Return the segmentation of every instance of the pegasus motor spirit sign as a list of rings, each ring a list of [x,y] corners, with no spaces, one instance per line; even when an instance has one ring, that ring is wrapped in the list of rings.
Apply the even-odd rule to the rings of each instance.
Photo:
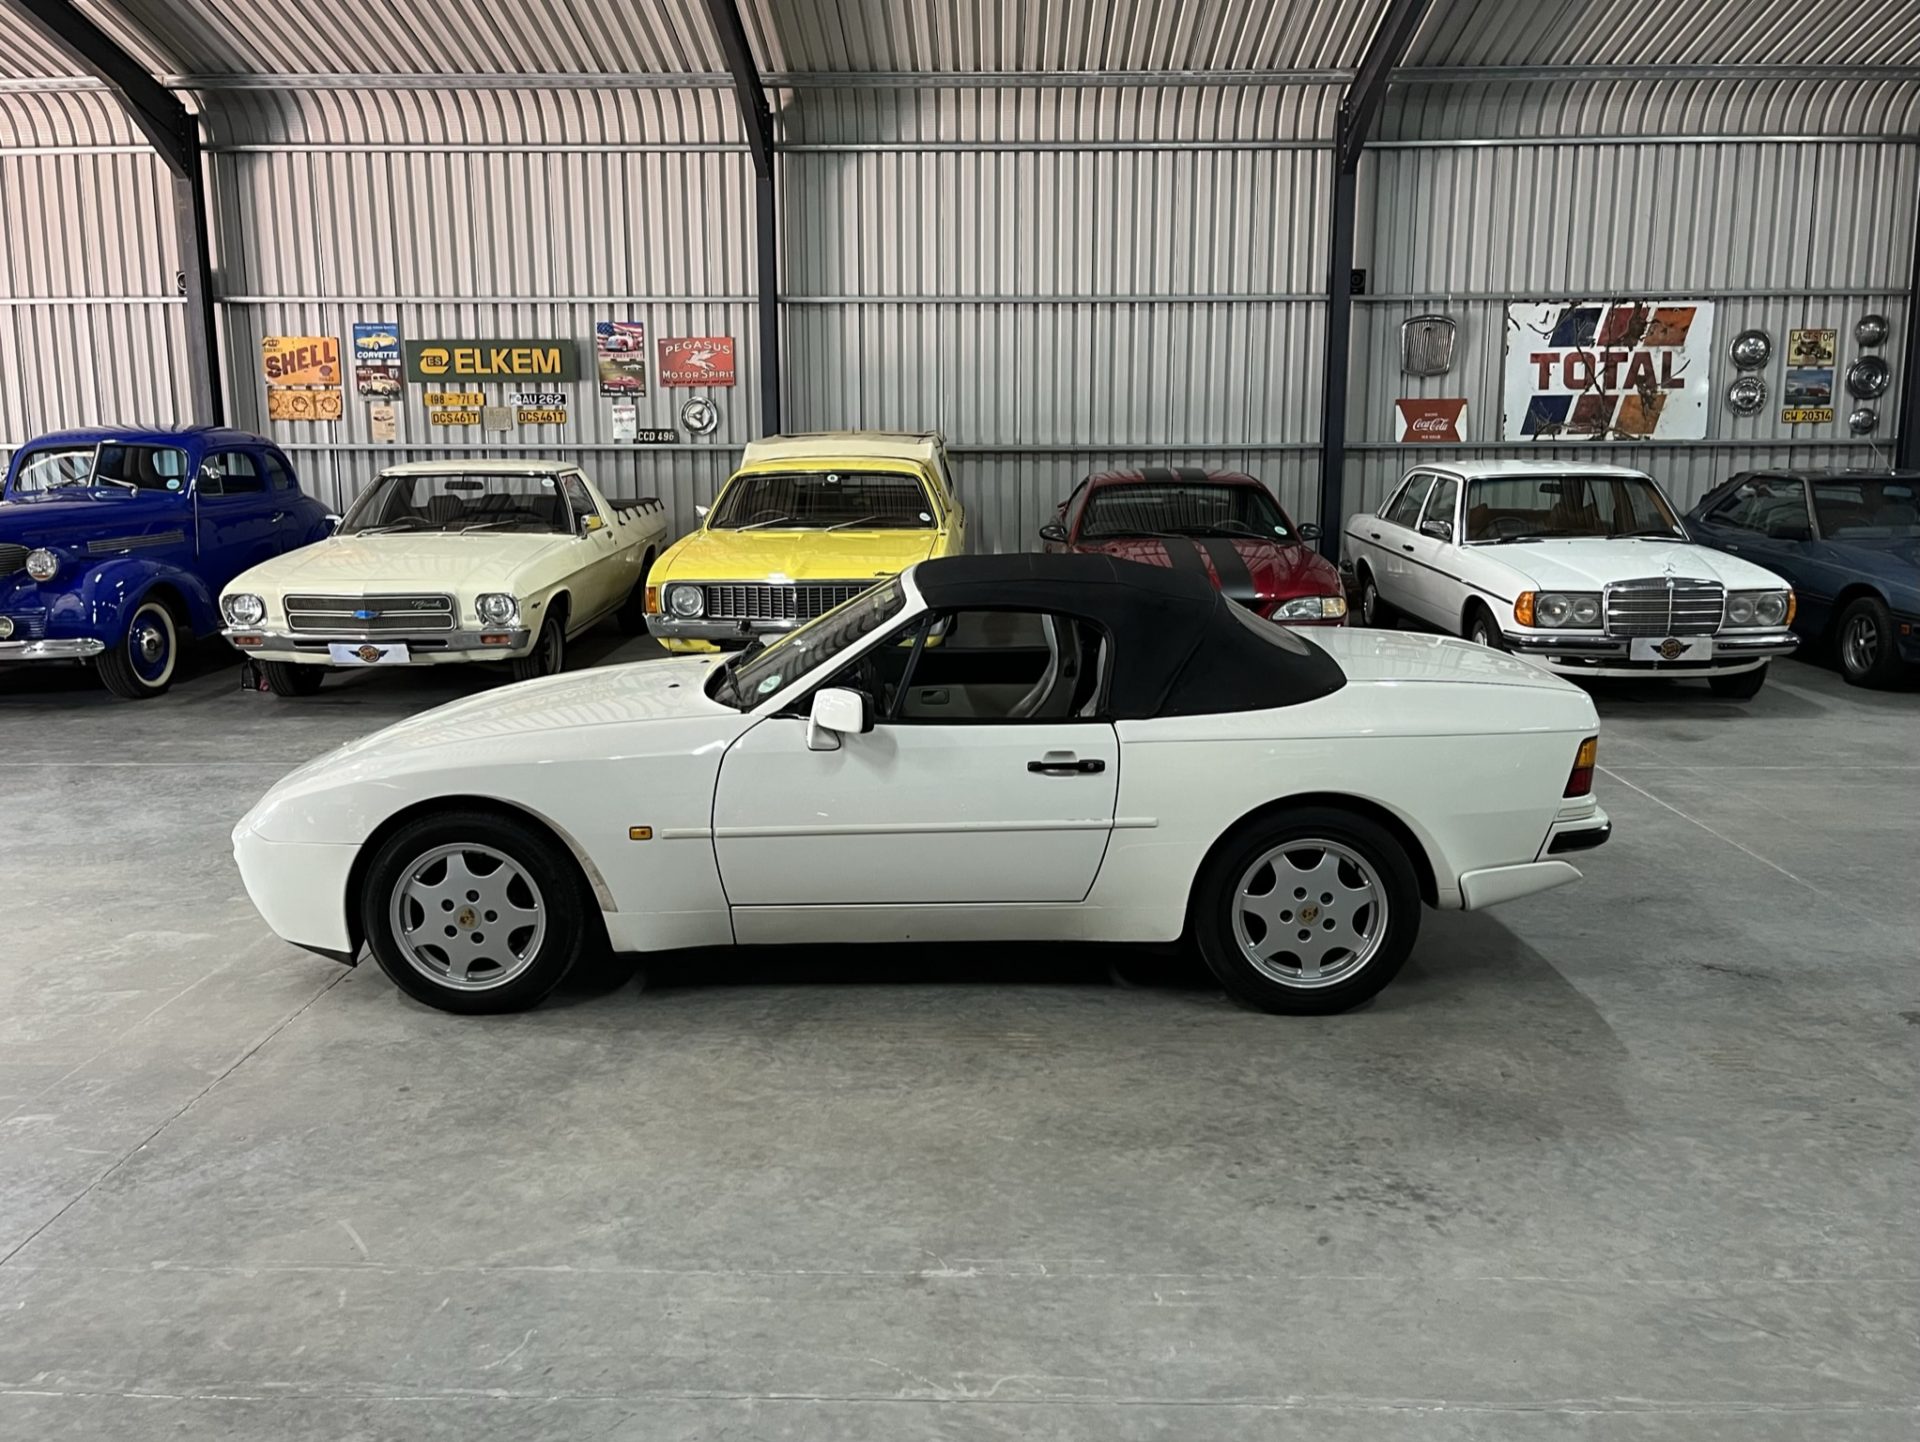
[[[1705,439],[1711,399],[1709,370],[1712,352],[1713,305],[1684,301],[1573,301],[1511,304],[1508,310],[1501,438],[1507,441],[1580,440],[1584,441]]]

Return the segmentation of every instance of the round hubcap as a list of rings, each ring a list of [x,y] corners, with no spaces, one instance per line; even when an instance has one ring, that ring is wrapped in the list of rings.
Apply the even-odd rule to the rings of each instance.
[[[171,666],[171,637],[166,618],[149,606],[138,614],[129,629],[128,654],[134,670],[143,683],[156,684],[165,678]]]
[[[1849,622],[1843,640],[1843,657],[1848,669],[1857,675],[1871,670],[1876,662],[1879,640],[1877,627],[1870,616],[1858,615]]]
[[[526,969],[538,952],[545,934],[547,913],[538,886],[518,863],[495,849],[475,844],[437,847],[419,856],[405,869],[392,894],[389,919],[395,941],[409,965],[436,983],[460,990],[485,990],[504,985]]]
[[[1241,876],[1233,899],[1233,930],[1243,956],[1265,976],[1290,988],[1318,988],[1344,981],[1368,964],[1378,951],[1386,930],[1388,908],[1384,886],[1374,867],[1357,853],[1339,843],[1317,838],[1291,840],[1259,857]]]
[[[1362,618],[1369,625],[1374,623],[1378,606],[1377,591],[1370,577],[1362,587]]]

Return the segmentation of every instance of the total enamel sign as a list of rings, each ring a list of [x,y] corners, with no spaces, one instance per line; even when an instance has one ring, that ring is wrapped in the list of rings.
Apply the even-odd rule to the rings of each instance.
[[[1584,440],[1704,440],[1712,398],[1710,384],[1714,312],[1712,303],[1680,301],[1568,301],[1509,305],[1503,395],[1502,439],[1509,441]]]

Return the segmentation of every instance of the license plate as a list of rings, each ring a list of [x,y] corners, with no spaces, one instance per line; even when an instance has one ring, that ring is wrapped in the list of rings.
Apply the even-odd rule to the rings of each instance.
[[[1666,638],[1650,637],[1633,637],[1630,643],[1630,660],[1638,662],[1703,661],[1713,659],[1714,643],[1711,637]]]
[[[329,659],[334,664],[343,666],[409,664],[410,657],[407,645],[403,643],[330,643],[328,647]]]

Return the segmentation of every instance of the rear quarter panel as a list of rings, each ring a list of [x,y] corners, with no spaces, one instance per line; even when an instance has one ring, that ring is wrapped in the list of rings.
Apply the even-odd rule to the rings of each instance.
[[[1459,907],[1462,871],[1534,860],[1558,811],[1579,742],[1599,729],[1590,698],[1572,688],[1359,682],[1316,702],[1282,710],[1119,722],[1121,757],[1116,829],[1088,904],[1100,935],[1166,941],[1180,935],[1193,882],[1213,844],[1242,819],[1272,802],[1313,795],[1347,796],[1379,806],[1403,823],[1427,855],[1441,908]]]

